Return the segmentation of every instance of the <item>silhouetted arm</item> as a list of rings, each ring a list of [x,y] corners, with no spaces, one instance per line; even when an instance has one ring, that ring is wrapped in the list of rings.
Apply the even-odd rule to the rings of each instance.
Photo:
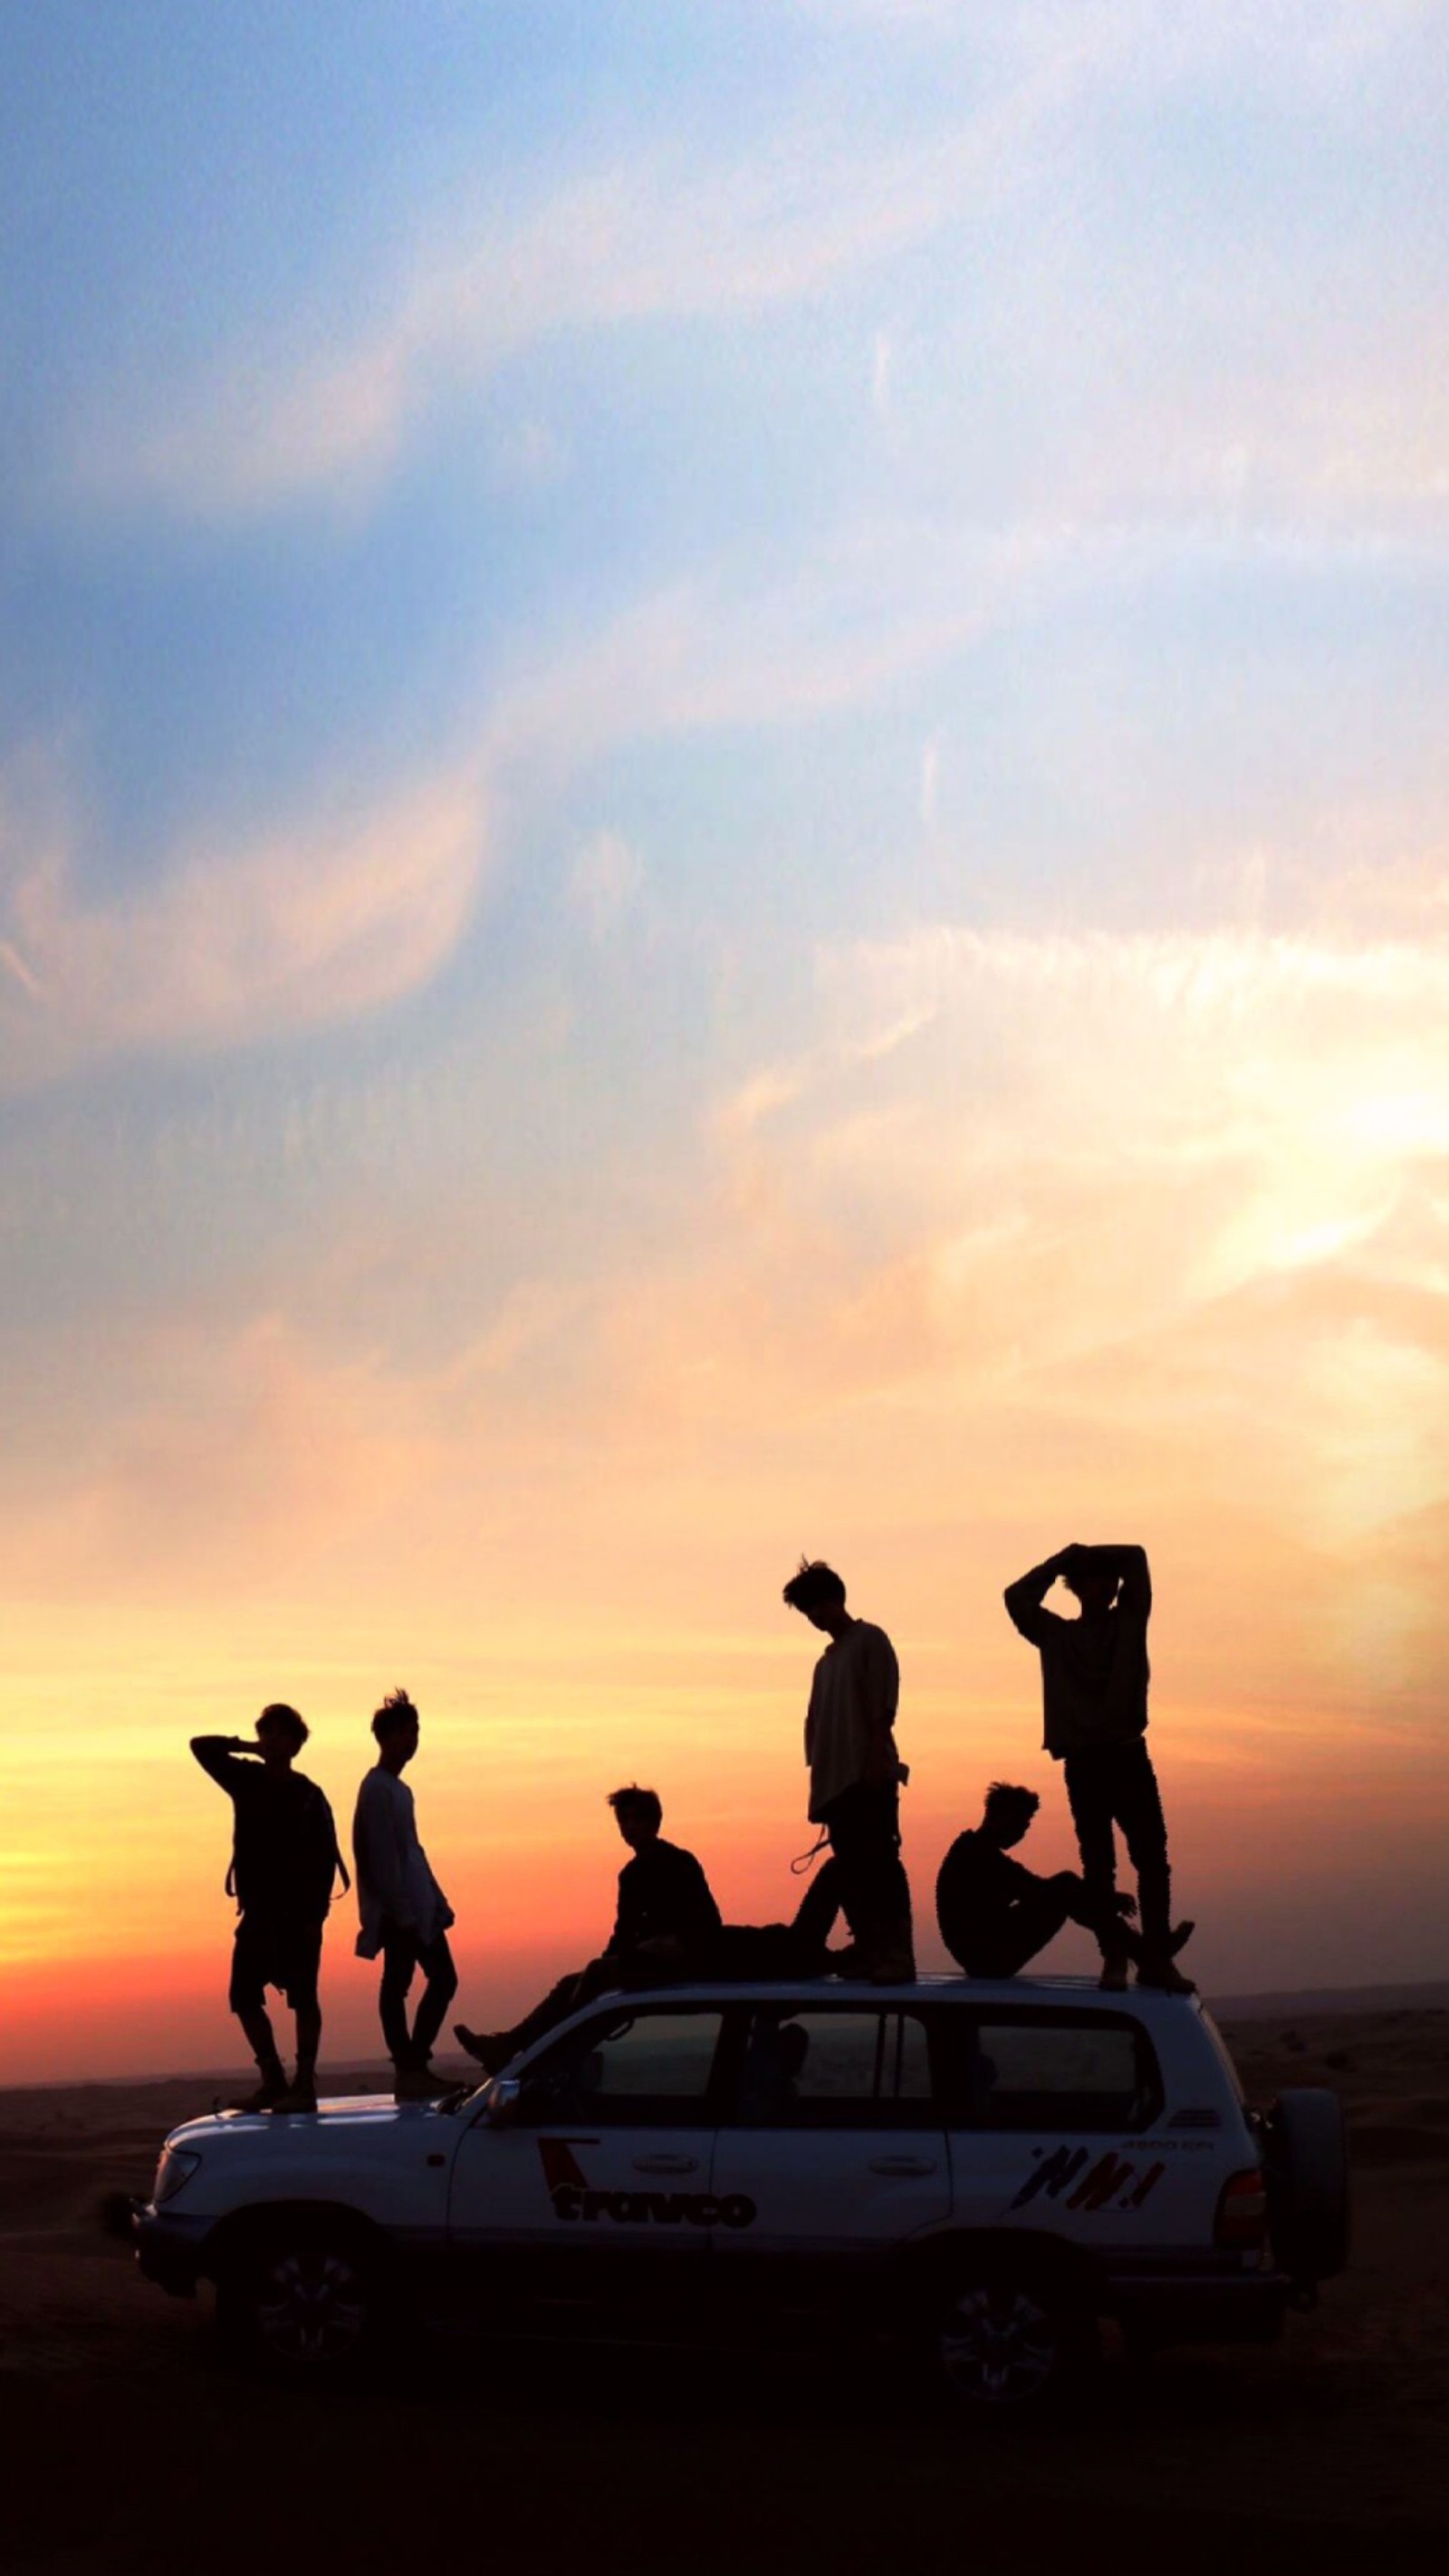
[[[1005,1608],[1018,1631],[1032,1643],[1039,1644],[1052,1616],[1043,1607],[1047,1593],[1069,1564],[1082,1551],[1073,1543],[1008,1585],[1004,1594]]]
[[[190,1749],[202,1770],[229,1794],[233,1792],[234,1783],[238,1775],[245,1775],[260,1756],[260,1746],[253,1740],[207,1736],[200,1736],[191,1740]]]
[[[1094,1569],[1120,1577],[1119,1608],[1145,1622],[1150,1615],[1152,1600],[1150,1571],[1146,1551],[1139,1545],[1094,1545],[1084,1552]]]

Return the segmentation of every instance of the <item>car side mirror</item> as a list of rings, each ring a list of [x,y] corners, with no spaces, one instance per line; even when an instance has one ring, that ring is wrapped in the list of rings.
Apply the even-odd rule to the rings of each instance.
[[[502,2076],[494,2079],[486,2108],[487,2125],[507,2125],[514,2119],[523,2091],[521,2078]]]

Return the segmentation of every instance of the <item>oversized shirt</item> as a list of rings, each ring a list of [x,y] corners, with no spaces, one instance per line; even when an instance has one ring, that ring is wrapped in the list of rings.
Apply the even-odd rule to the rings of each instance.
[[[840,1638],[830,1642],[815,1667],[805,1729],[805,1758],[810,1771],[809,1818],[817,1823],[830,1802],[863,1779],[872,1743],[884,1736],[894,1757],[893,1729],[899,1698],[899,1667],[890,1639],[880,1627],[856,1619]]]
[[[1149,1673],[1147,1629],[1151,1606],[1150,1578],[1145,1552],[1137,1548],[1121,1551],[1126,1562],[1116,1604],[1103,1614],[1066,1619],[1042,1606],[1056,1575],[1052,1565],[1035,1569],[1006,1590],[1005,1605],[1019,1632],[1038,1648],[1042,1670],[1044,1747],[1056,1759],[1097,1746],[1127,1744],[1140,1738],[1147,1728]]]
[[[398,1776],[378,1764],[365,1775],[358,1794],[353,1827],[356,1885],[361,1923],[355,1951],[363,1958],[375,1958],[381,1950],[385,1923],[411,1934],[420,1947],[427,1947],[453,1924],[455,1917],[430,1868],[417,1833],[413,1794]]]

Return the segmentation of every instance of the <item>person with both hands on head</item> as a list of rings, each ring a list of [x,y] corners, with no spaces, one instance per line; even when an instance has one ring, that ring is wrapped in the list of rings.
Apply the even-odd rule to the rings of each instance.
[[[231,1799],[234,1811],[233,1859],[226,1884],[239,1903],[228,2001],[253,2050],[261,2082],[241,2107],[255,2111],[312,2112],[317,2108],[315,2084],[321,2029],[319,1978],[323,1931],[337,1872],[348,1884],[329,1803],[320,1788],[292,1767],[310,1732],[300,1713],[285,1703],[271,1703],[258,1716],[254,1739],[196,1736],[189,1749],[202,1768]],[[266,1987],[280,1989],[295,2017],[296,2069],[289,2085],[266,2006]]]
[[[941,1865],[936,1888],[937,1921],[946,1949],[968,1975],[982,1979],[1018,1976],[1070,1920],[1093,1930],[1103,1950],[1142,1962],[1143,1944],[1124,1919],[1136,1914],[1136,1901],[1128,1894],[1115,1894],[1105,1905],[1081,1876],[1065,1871],[1043,1878],[1007,1855],[1022,1842],[1041,1803],[1036,1793],[1025,1787],[996,1781],[988,1788],[981,1824],[958,1835]],[[1172,1948],[1179,1948],[1192,1928],[1186,1925],[1173,1934]]]
[[[897,1754],[894,1733],[900,1676],[894,1649],[884,1630],[847,1612],[844,1580],[825,1562],[804,1560],[784,1589],[783,1600],[830,1640],[815,1666],[805,1728],[805,1758],[810,1771],[809,1819],[821,1827],[839,1867],[839,1896],[855,1944],[852,1972],[878,1983],[909,1981],[915,1976],[909,1885],[900,1857],[899,1791],[909,1774]]]
[[[384,2039],[395,2070],[395,2091],[399,2100],[425,2100],[454,2089],[431,2071],[431,2054],[458,1981],[447,1938],[455,1916],[431,1870],[417,1832],[414,1798],[399,1776],[419,1748],[419,1711],[400,1689],[387,1698],[371,1719],[379,1757],[360,1785],[354,1817],[354,1854],[361,1926],[355,1949],[362,1959],[383,1959],[379,2006]],[[409,2030],[407,1999],[417,1968],[424,1972],[424,1991]]]
[[[492,2075],[588,2001],[604,1992],[672,1983],[702,1973],[722,1926],[719,1912],[702,1867],[692,1853],[661,1838],[662,1804],[655,1790],[631,1783],[608,1796],[619,1834],[633,1855],[619,1873],[616,1919],[606,1951],[581,1970],[568,1973],[513,2029],[483,2034],[459,2022],[453,2032],[460,2045]]]
[[[1115,1894],[1115,1828],[1121,1828],[1137,1876],[1142,1949],[1137,1982],[1175,1992],[1194,1991],[1172,1962],[1174,1948],[1182,1945],[1170,1926],[1170,1883],[1166,1831],[1158,1785],[1146,1742],[1149,1672],[1147,1629],[1153,1601],[1146,1551],[1138,1545],[1082,1545],[1074,1542],[1007,1587],[1006,1610],[1020,1633],[1039,1650],[1042,1670],[1045,1748],[1063,1767],[1088,1893],[1103,1922],[1101,1985],[1117,1991],[1127,1984],[1128,1946],[1119,1930],[1107,1928]],[[1046,1608],[1046,1597],[1059,1579],[1079,1602],[1079,1617],[1070,1620]]]

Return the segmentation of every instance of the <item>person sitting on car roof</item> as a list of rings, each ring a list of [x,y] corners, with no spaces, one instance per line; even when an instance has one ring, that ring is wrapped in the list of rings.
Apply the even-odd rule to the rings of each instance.
[[[1140,1960],[1143,1943],[1124,1918],[1136,1913],[1135,1901],[1126,1894],[1101,1900],[1082,1877],[1067,1871],[1043,1878],[1007,1855],[1023,1840],[1040,1805],[1039,1796],[1025,1787],[997,1781],[988,1788],[981,1824],[958,1835],[941,1865],[936,1892],[938,1926],[948,1951],[967,1974],[981,1978],[1017,1975],[1070,1920],[1091,1929],[1101,1944]],[[1173,1949],[1181,1948],[1193,1928],[1189,1923],[1171,1934]]]
[[[492,2074],[583,2004],[604,1992],[674,1982],[703,1972],[710,1947],[721,1930],[721,1918],[703,1869],[693,1854],[661,1838],[662,1804],[655,1790],[632,1783],[611,1793],[608,1799],[620,1834],[633,1855],[620,1872],[616,1921],[606,1950],[581,1971],[568,1973],[513,2029],[481,2034],[458,2022],[453,2031],[460,2045]]]

